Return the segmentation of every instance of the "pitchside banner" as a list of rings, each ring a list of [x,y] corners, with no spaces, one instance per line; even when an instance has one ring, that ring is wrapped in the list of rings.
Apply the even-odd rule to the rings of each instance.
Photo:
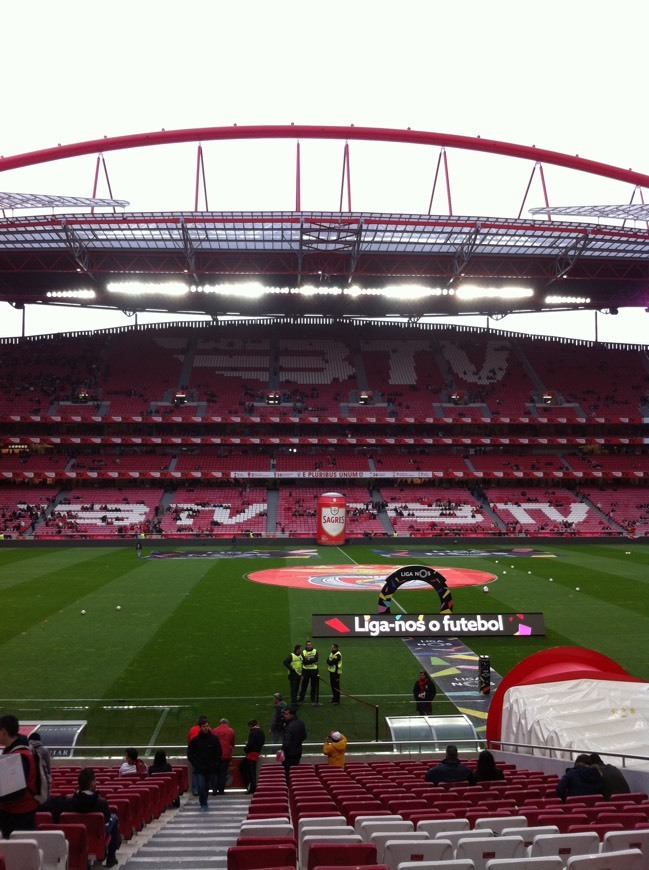
[[[312,637],[398,637],[519,636],[546,635],[543,613],[501,613],[496,614],[465,614],[427,615],[397,614],[361,615],[357,614],[339,615],[312,614]]]

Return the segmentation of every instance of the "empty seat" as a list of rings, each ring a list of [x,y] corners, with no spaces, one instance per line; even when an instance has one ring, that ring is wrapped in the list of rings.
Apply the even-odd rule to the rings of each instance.
[[[604,836],[601,848],[602,853],[614,851],[626,850],[634,848],[640,850],[644,855],[645,865],[649,867],[649,829],[640,829],[634,830],[626,829],[620,832],[615,831],[607,833]]]
[[[487,861],[496,858],[508,858],[521,859],[527,857],[527,851],[522,837],[514,836],[503,837],[465,838],[459,840],[456,850],[455,857],[459,859],[471,859],[474,863],[476,870],[486,870]]]
[[[501,832],[501,836],[521,836],[527,848],[531,847],[535,837],[542,834],[559,834],[559,829],[555,826],[552,825],[548,826],[539,826],[516,828],[504,828]]]
[[[518,826],[521,827],[526,827],[527,823],[527,819],[523,816],[491,816],[481,817],[475,820],[474,829],[479,830],[487,829],[492,830],[495,834],[500,835],[504,829]]]
[[[74,812],[63,812],[60,816],[60,820],[62,824],[82,824],[86,827],[88,838],[87,843],[88,853],[89,857],[94,856],[96,860],[102,862],[105,856],[106,836],[105,822],[103,814],[99,812],[80,813]]]
[[[295,846],[283,844],[274,846],[233,846],[228,849],[227,856],[227,870],[256,870],[261,867],[267,868],[272,867],[295,867],[297,860],[297,851]]]
[[[272,819],[265,819],[258,821],[244,821],[241,825],[239,836],[246,837],[260,837],[258,836],[270,837],[274,836],[281,837],[294,837],[294,832],[293,825],[288,822],[283,820],[279,821]]]
[[[371,842],[371,835],[374,833],[386,833],[395,832],[406,833],[414,831],[414,826],[412,822],[400,819],[399,820],[375,819],[376,820],[362,822],[359,828],[355,826],[355,830],[360,834],[364,842]]]
[[[476,870],[475,865],[471,859],[453,859],[452,860],[428,861],[422,866],[421,862],[405,862],[399,865],[398,870]]]
[[[0,843],[0,853],[4,859],[6,870],[41,870],[42,864],[42,853],[35,839],[15,839],[11,838],[10,840],[2,840]],[[30,832],[21,832],[26,835]]]
[[[68,870],[87,870],[88,866],[88,835],[85,825],[77,824],[51,823],[45,823],[38,828],[41,830],[58,830],[63,831],[68,847]]]
[[[451,819],[428,819],[419,821],[416,826],[416,830],[426,832],[431,838],[435,838],[439,833],[443,833],[447,831],[468,831],[470,826],[468,820],[459,818]]]
[[[360,833],[363,822],[380,821],[404,821],[400,815],[392,814],[385,814],[381,813],[376,815],[360,815],[355,818],[354,823],[354,827],[356,832]]]
[[[299,819],[297,834],[299,839],[302,834],[305,827],[312,826],[317,826],[322,828],[327,827],[334,827],[339,828],[346,825],[346,819],[342,814],[336,816],[314,817],[303,817]],[[354,832],[360,833],[357,827]]]
[[[450,841],[442,839],[432,840],[415,841],[409,840],[387,840],[383,850],[383,862],[392,870],[397,870],[398,866],[406,862],[422,862],[450,860],[454,857],[454,850]]]
[[[377,863],[376,848],[372,843],[342,843],[338,844],[334,842],[330,844],[320,843],[313,844],[309,850],[308,865],[302,866],[302,870],[313,870],[317,867],[325,866],[347,866],[372,865]]]
[[[509,858],[493,859],[489,860],[486,865],[487,870],[564,870],[564,864],[561,858],[557,856],[549,856],[545,857]]]
[[[36,830],[27,832],[15,831],[10,835],[10,840],[23,839],[35,840],[41,852],[43,870],[66,870],[68,863],[68,846],[63,831],[55,831]]]
[[[599,837],[595,832],[589,833],[575,833],[543,834],[535,837],[529,852],[531,857],[538,856],[559,855],[565,862],[574,855],[598,854],[600,849]]]
[[[613,851],[601,855],[578,856],[571,857],[566,864],[568,870],[642,870],[645,866],[642,853],[636,849]]]
[[[332,846],[353,845],[361,845],[363,842],[361,836],[355,833],[344,833],[346,834],[333,833],[338,829],[332,828],[327,830],[332,833],[319,833],[311,835],[309,834],[303,835],[298,847],[299,851],[300,865],[303,869],[309,865],[311,848],[315,845],[326,847]],[[320,863],[336,863],[335,859],[334,861],[324,861]],[[377,859],[376,856],[371,863],[376,863]]]
[[[347,825],[325,826],[321,826],[316,822],[319,820],[311,820],[314,824],[301,826],[298,838],[298,860],[302,866],[307,863],[308,849],[308,844],[321,841],[324,842],[330,842],[331,838],[335,838],[340,842],[362,842],[362,838],[360,834],[356,833],[353,827]],[[346,840],[348,836],[353,836],[354,840]]]
[[[391,832],[375,832],[370,835],[370,842],[375,845],[377,852],[377,861],[380,863],[385,863],[384,853],[385,847],[388,841],[407,841],[411,843],[425,841],[431,840],[426,832],[410,831],[412,832],[403,832],[393,831]]]

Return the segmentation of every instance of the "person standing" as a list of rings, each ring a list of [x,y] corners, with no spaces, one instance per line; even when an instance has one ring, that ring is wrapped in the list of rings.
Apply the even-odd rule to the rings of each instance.
[[[244,747],[245,756],[240,766],[240,772],[247,787],[246,790],[248,794],[254,794],[257,784],[257,774],[258,760],[265,742],[265,735],[256,719],[252,719],[248,721],[249,732],[247,741]]]
[[[334,729],[327,737],[323,746],[323,752],[327,757],[327,765],[344,768],[345,760],[345,752],[347,744],[347,738],[340,732]]]
[[[275,744],[281,744],[283,736],[284,724],[284,718],[283,714],[287,705],[280,693],[274,693],[273,698],[273,705],[270,729],[272,742]]]
[[[293,651],[284,659],[283,664],[287,668],[290,690],[291,705],[296,706],[298,702],[298,695],[302,674],[302,645],[296,644]]]
[[[216,793],[220,794],[224,794],[227,781],[227,776],[232,758],[236,738],[234,730],[230,727],[229,720],[225,718],[222,718],[214,731],[221,745],[222,754],[214,785]]]
[[[303,722],[297,718],[295,707],[287,707],[284,712],[285,725],[284,729],[282,745],[283,760],[282,763],[288,780],[290,768],[300,764],[303,743],[307,736],[306,728]]]
[[[425,671],[420,671],[419,676],[413,687],[413,696],[416,703],[417,713],[421,715],[428,715],[432,714],[432,703],[436,695],[436,687],[434,682]]]
[[[302,681],[300,689],[299,701],[303,702],[307,691],[310,686],[310,700],[313,705],[318,704],[319,691],[318,654],[317,650],[313,645],[312,641],[307,641],[304,649],[302,653]]]
[[[40,807],[34,796],[37,790],[37,780],[36,759],[26,740],[19,732],[19,720],[13,715],[7,714],[0,717],[0,744],[3,748],[2,754],[20,754],[26,784],[26,788],[0,798],[0,832],[5,839],[9,838],[11,833],[16,830],[35,830],[35,812]]]
[[[208,791],[211,778],[217,773],[222,753],[220,741],[210,728],[207,717],[201,716],[198,721],[199,727],[199,732],[189,743],[187,755],[196,775],[196,781],[201,812],[206,812],[208,808]]]
[[[340,704],[341,697],[340,694],[340,677],[342,669],[342,656],[339,650],[338,644],[332,643],[330,653],[327,659],[327,666],[329,673],[329,677],[332,696],[330,703],[335,704]]]

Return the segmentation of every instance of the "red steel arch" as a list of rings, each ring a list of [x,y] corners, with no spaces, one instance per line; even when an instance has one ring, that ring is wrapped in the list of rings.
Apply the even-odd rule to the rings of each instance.
[[[564,153],[502,141],[444,133],[371,127],[298,125],[250,125],[222,127],[201,127],[160,131],[89,140],[0,158],[0,172],[68,158],[111,151],[178,143],[244,139],[327,139],[401,143],[445,147],[531,160],[540,163],[554,165],[643,187],[649,188],[649,175]]]

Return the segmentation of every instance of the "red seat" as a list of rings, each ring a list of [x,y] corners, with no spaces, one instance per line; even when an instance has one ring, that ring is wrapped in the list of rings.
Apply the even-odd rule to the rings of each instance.
[[[227,870],[259,870],[259,868],[280,867],[295,867],[297,860],[297,849],[295,845],[281,845],[271,846],[267,845],[253,846],[237,846],[229,847],[227,854]]]
[[[582,833],[593,832],[597,833],[601,841],[603,841],[605,834],[611,831],[624,830],[624,826],[619,823],[611,823],[607,824],[595,823],[590,824],[570,825],[568,828],[568,833]]]
[[[562,835],[568,832],[570,825],[588,825],[588,819],[586,815],[575,813],[555,813],[546,813],[539,815],[538,820],[536,824],[540,826],[551,825],[556,825]],[[524,811],[522,815],[526,815]]]
[[[103,861],[105,856],[106,835],[105,828],[105,822],[103,814],[98,812],[83,813],[73,812],[62,812],[60,818],[61,824],[83,824],[87,830],[87,845],[89,857],[94,855],[96,860]]]
[[[88,866],[88,839],[87,828],[83,824],[45,823],[38,827],[42,830],[60,830],[64,833],[68,846],[68,870],[87,870]]]
[[[647,816],[643,813],[624,812],[620,812],[600,813],[597,822],[599,824],[619,823],[623,825],[624,829],[631,829],[639,824],[644,825],[648,824]]]
[[[373,865],[377,864],[377,857],[376,846],[371,843],[320,844],[319,844],[315,843],[310,846],[308,860],[308,867],[301,870],[313,870],[317,867],[324,866],[334,866],[338,867],[345,866]]]
[[[126,841],[130,840],[133,835],[133,826],[131,810],[131,806],[129,802],[126,798],[111,797],[109,800],[109,805],[111,812],[115,812],[118,818],[120,834],[121,838]]]
[[[47,812],[40,811],[35,813],[35,824],[37,828],[42,824],[52,823],[53,821],[52,812]]]

